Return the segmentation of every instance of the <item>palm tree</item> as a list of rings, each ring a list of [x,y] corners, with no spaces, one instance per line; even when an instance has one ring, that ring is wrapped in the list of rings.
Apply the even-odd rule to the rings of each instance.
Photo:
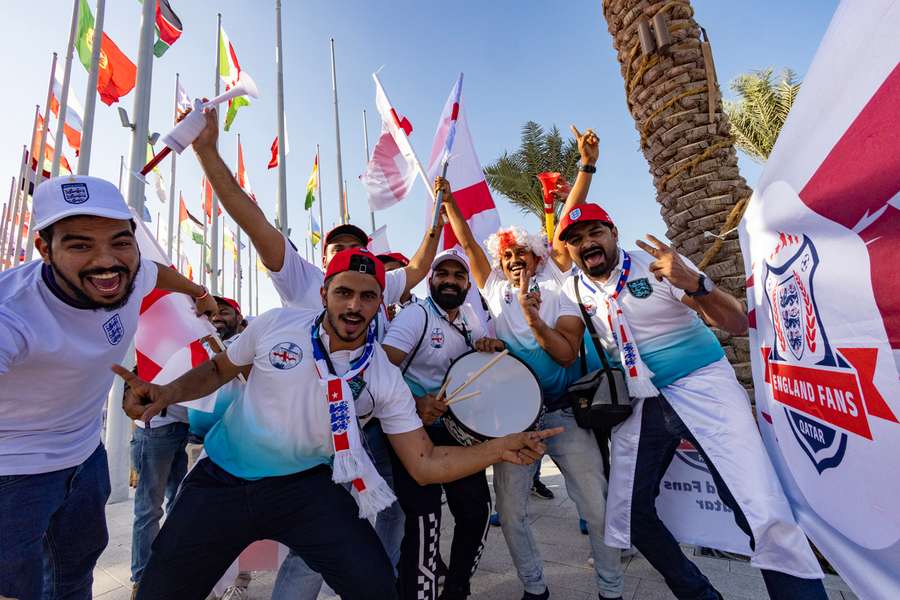
[[[522,128],[520,148],[512,154],[506,153],[484,169],[487,182],[493,190],[507,198],[525,214],[534,214],[539,220],[541,227],[544,222],[544,209],[542,189],[536,175],[542,172],[559,172],[567,181],[572,182],[577,174],[577,163],[579,156],[576,143],[573,139],[564,140],[555,124],[547,133],[537,122],[529,121]],[[557,212],[561,211],[562,205],[558,203],[556,207]]]
[[[694,19],[694,12],[689,0],[602,0],[602,9],[624,77],[626,102],[639,132],[641,149],[649,165],[669,238],[677,250],[699,264],[720,287],[743,301],[745,297],[745,273],[738,241],[733,231],[717,240],[709,234],[721,235],[735,227],[752,192],[739,172],[735,148],[727,115],[723,111],[710,48],[704,32]],[[742,383],[751,384],[749,344],[746,336],[732,338],[724,332],[716,332]]]
[[[730,87],[740,97],[736,102],[724,101],[724,109],[731,123],[731,131],[735,138],[735,145],[757,163],[763,163],[767,160],[795,100],[800,88],[800,83],[793,72],[786,68],[782,73],[779,81],[773,82],[773,69],[766,69],[738,76],[731,82]]]

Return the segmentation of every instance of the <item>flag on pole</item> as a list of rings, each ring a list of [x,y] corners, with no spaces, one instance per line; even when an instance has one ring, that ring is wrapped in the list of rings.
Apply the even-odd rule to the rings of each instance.
[[[386,254],[392,251],[390,245],[387,235],[387,226],[384,225],[374,231],[369,238],[367,248],[374,255]]]
[[[179,17],[175,14],[167,0],[157,0],[156,11],[156,41],[153,49],[155,57],[160,57],[179,39],[182,34],[183,28]]]
[[[225,227],[223,233],[223,245],[224,249],[229,250],[234,258],[237,259],[237,249],[234,234],[229,227]]]
[[[318,244],[321,239],[322,235],[321,227],[313,214],[311,214],[310,229],[310,239],[314,248]]]
[[[191,264],[187,256],[183,252],[180,256],[180,263],[179,270],[184,276],[193,281],[193,269]]]
[[[56,143],[52,131],[48,128],[44,151],[43,163],[41,166],[43,173],[42,178],[49,179]],[[34,142],[31,152],[31,177],[37,172],[38,164],[38,157],[40,153],[40,142],[41,134],[44,124],[43,116],[38,115],[36,132],[33,138]],[[67,175],[72,173],[71,165],[63,154],[60,161],[60,175]]]
[[[271,153],[270,160],[268,164],[268,169],[272,169],[278,167],[279,163],[279,159],[278,155],[279,149],[279,140],[277,135],[270,146]],[[287,118],[285,113],[284,123],[285,139],[285,156],[289,155],[289,136],[287,126]]]
[[[387,208],[404,199],[408,194],[417,175],[415,155],[409,141],[408,137],[412,131],[412,125],[406,117],[400,118],[388,99],[376,75],[372,75],[375,80],[376,94],[375,103],[382,120],[382,133],[374,149],[361,180],[367,192],[371,211],[377,211]]]
[[[453,196],[460,211],[468,223],[476,240],[483,246],[488,237],[500,228],[499,216],[485,179],[483,170],[477,156],[467,123],[461,95],[463,77],[461,73],[445,105],[436,130],[427,171],[430,180],[441,174],[444,159],[452,152],[447,171],[447,178],[453,189]],[[449,225],[445,225],[443,235],[443,245],[445,249],[455,247],[458,242]],[[429,209],[427,216],[430,225],[433,214]]]
[[[750,347],[759,429],[800,526],[859,598],[900,598],[900,520],[895,509],[900,488],[900,377],[900,279],[896,262],[900,249],[900,63],[900,4],[893,0],[846,0],[839,4],[748,204],[739,231],[746,274]],[[852,490],[852,505],[848,504],[842,490]]]
[[[220,28],[219,46],[220,62],[219,75],[225,86],[225,92],[237,84],[241,71],[240,65],[233,47],[224,29]],[[224,131],[229,131],[235,117],[238,109],[242,107],[250,104],[249,99],[245,96],[238,96],[228,101],[228,108],[225,119]]]
[[[212,216],[213,192],[211,184],[205,176],[202,177],[203,201],[203,207],[206,215],[207,223],[211,223]],[[221,207],[217,207],[217,216],[222,215]]]
[[[191,99],[182,85],[180,79],[177,81],[176,104],[176,112],[177,118],[179,118],[186,114],[189,109],[192,109],[193,104]]]
[[[318,154],[315,155],[313,168],[306,185],[305,210],[309,210],[313,205],[315,198],[315,193],[319,185]]]
[[[203,233],[203,226],[202,222],[191,214],[186,207],[183,197],[180,197],[179,212],[179,225],[181,229],[185,234],[189,235],[194,242],[201,246],[204,244]]]
[[[127,94],[134,88],[136,81],[136,67],[109,37],[104,31],[102,35],[97,88],[102,102],[111,105]],[[79,57],[86,70],[90,71],[91,57],[94,33],[94,18],[89,8],[86,0],[80,0],[79,21],[76,36],[76,45]]]
[[[239,136],[238,141],[238,153],[236,178],[240,186],[255,203],[256,201],[256,197],[252,190],[246,171],[241,142]]]
[[[141,305],[135,339],[138,375],[143,379],[159,384],[168,383],[192,368],[208,360],[209,356],[203,345],[203,339],[215,333],[215,329],[206,318],[196,317],[193,303],[187,295],[157,289],[144,298]],[[154,261],[163,265],[168,264],[164,251],[140,219],[135,219],[137,226],[135,234],[143,258]],[[181,405],[210,410],[215,401],[215,394]]]
[[[63,132],[69,145],[75,151],[75,155],[79,157],[82,135],[84,110],[75,93],[70,89],[68,99]],[[62,92],[62,67],[58,62],[54,75],[50,107],[54,114],[58,119]]]

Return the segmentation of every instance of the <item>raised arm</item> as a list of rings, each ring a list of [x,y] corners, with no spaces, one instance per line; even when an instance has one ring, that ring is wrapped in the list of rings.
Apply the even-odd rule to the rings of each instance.
[[[214,108],[206,112],[206,127],[192,145],[203,170],[225,210],[249,236],[263,264],[271,271],[280,271],[283,265],[286,248],[284,236],[269,222],[260,208],[243,190],[219,154],[216,144],[219,134],[217,113]]]
[[[450,446],[434,446],[422,427],[413,431],[401,434],[388,434],[389,441],[409,474],[421,485],[450,482],[478,472],[495,463],[502,462],[525,465],[539,459],[546,450],[543,440],[564,431],[562,428],[513,434],[468,447]]]
[[[161,264],[157,263],[157,274],[156,289],[182,293],[187,295],[194,299],[198,316],[204,314],[211,315],[218,311],[218,306],[216,301],[205,288],[191,281],[172,268]]]
[[[595,167],[599,154],[599,139],[592,129],[587,129],[583,134],[572,124],[571,129],[575,136],[581,158],[581,164]],[[569,210],[586,201],[593,175],[585,171],[579,170],[574,184],[565,201],[561,214],[565,215]],[[562,272],[567,272],[572,267],[572,260],[563,241],[561,241],[555,233],[552,245],[552,257]]]
[[[402,300],[408,300],[409,294],[413,288],[427,276],[436,254],[442,225],[438,226],[427,230],[418,249],[404,269],[406,277],[406,286],[404,292],[401,297]]]
[[[545,322],[540,315],[541,295],[540,291],[529,292],[528,287],[531,277],[522,277],[518,296],[519,302],[528,325],[542,349],[549,354],[554,361],[564,367],[568,367],[576,360],[580,346],[581,326],[581,320],[575,317],[561,316],[553,326]]]
[[[443,205],[453,231],[469,260],[471,273],[479,289],[484,287],[491,273],[491,265],[481,246],[474,237],[469,226],[455,202],[449,183],[444,179],[437,177],[435,181],[435,190],[444,190]]]

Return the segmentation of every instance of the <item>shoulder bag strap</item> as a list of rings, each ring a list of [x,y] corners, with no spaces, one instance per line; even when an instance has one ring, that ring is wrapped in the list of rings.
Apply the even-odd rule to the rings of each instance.
[[[406,363],[401,370],[401,375],[405,375],[405,374],[420,348],[428,328],[428,311],[422,304],[418,304],[425,314],[424,313],[425,320],[422,332],[418,340],[411,353],[407,356]]]
[[[582,316],[602,365],[603,369],[606,373],[612,401],[614,404],[618,403],[618,396],[615,384],[613,380],[614,376],[601,343],[600,344],[599,336],[593,323],[592,318],[588,313],[581,297],[579,284],[580,282],[580,276],[575,276],[574,286],[576,297]]]

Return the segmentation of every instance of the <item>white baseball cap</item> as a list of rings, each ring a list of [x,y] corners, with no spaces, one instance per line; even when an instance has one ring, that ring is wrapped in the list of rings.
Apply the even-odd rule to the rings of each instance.
[[[438,267],[442,263],[449,260],[457,261],[463,265],[467,273],[471,272],[468,259],[465,253],[456,248],[452,248],[443,251],[436,256],[431,265],[431,269],[432,271]]]
[[[72,175],[56,177],[41,183],[34,192],[33,225],[35,230],[39,231],[62,219],[73,216],[88,215],[120,220],[131,220],[133,216],[120,192],[112,183],[96,177]]]

